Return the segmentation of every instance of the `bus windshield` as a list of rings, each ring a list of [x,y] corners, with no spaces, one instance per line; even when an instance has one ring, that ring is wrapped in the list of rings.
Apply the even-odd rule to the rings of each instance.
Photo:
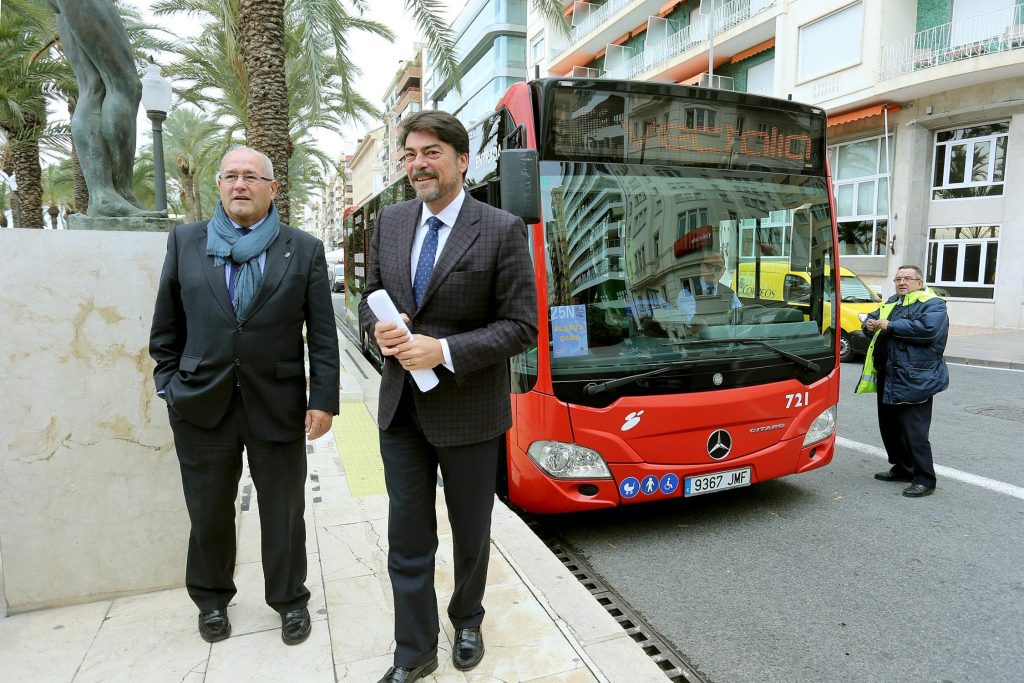
[[[673,166],[546,161],[541,163],[541,187],[544,212],[551,369],[556,396],[590,405],[583,387],[667,367],[667,371],[615,385],[613,396],[712,389],[711,378],[720,369],[744,370],[713,386],[743,386],[795,377],[807,383],[823,376],[834,366],[832,251],[832,232],[825,178],[808,175],[755,173]],[[787,291],[784,275],[792,270],[809,274],[797,303]],[[822,361],[803,365],[805,359]]]

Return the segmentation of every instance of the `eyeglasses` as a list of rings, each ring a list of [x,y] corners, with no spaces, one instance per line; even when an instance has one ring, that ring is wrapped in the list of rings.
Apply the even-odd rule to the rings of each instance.
[[[920,281],[922,278],[910,277],[895,277],[893,280],[894,283],[908,282],[915,281]]]
[[[218,180],[219,180],[232,186],[237,180],[241,179],[245,185],[250,186],[255,184],[260,181],[272,182],[275,179],[253,175],[240,175],[231,173],[223,174],[218,173]]]
[[[711,270],[720,271],[724,270],[724,265],[715,263],[709,263],[705,262],[700,264],[702,267]]]

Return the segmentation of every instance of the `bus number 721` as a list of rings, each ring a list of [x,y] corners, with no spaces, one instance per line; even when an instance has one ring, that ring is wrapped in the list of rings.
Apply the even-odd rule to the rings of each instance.
[[[809,405],[809,392],[796,393],[786,394],[786,409],[793,408],[800,408]]]

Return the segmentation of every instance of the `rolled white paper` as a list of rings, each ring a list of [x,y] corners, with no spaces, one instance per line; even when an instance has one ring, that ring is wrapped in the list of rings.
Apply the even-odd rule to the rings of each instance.
[[[376,290],[367,296],[367,303],[373,313],[381,322],[397,324],[399,328],[404,329],[407,333],[412,334],[402,317],[385,290]],[[420,390],[426,392],[439,385],[439,380],[432,369],[409,371]]]

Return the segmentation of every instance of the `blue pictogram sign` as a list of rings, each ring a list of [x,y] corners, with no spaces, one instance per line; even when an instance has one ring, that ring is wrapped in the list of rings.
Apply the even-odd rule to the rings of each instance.
[[[660,489],[663,494],[672,494],[677,491],[679,482],[678,476],[672,473],[664,474],[660,481]]]
[[[628,477],[620,483],[620,493],[623,498],[633,498],[640,492],[640,482],[634,477]]]
[[[646,475],[639,485],[643,493],[647,495],[651,495],[657,492],[659,488],[658,478],[654,475]]]

